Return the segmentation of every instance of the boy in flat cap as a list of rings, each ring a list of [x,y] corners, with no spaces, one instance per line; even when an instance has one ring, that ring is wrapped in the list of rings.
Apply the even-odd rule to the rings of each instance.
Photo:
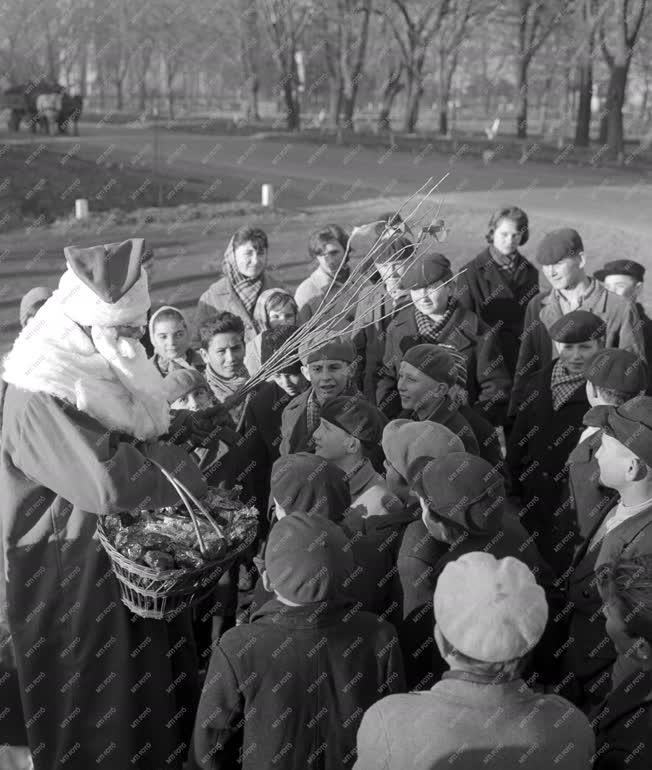
[[[365,710],[382,696],[404,690],[403,668],[395,632],[390,624],[360,609],[344,597],[344,585],[354,568],[346,536],[337,525],[318,515],[295,513],[285,517],[273,527],[265,554],[264,584],[275,595],[250,620],[226,633],[213,653],[195,721],[194,754],[198,767],[230,766],[227,760],[239,758],[243,770],[259,770],[264,767],[305,768],[310,766],[351,768],[355,760],[355,735]]]
[[[449,260],[442,254],[429,252],[417,257],[401,279],[401,286],[410,292],[413,305],[400,311],[387,329],[383,366],[377,389],[377,403],[388,417],[397,417],[399,409],[397,391],[400,365],[404,355],[411,347],[422,343],[448,346],[458,354],[460,362],[464,364],[467,402],[494,425],[502,425],[509,397],[511,382],[496,336],[473,312],[458,305],[454,297],[452,280],[453,276]]]
[[[466,450],[475,454],[479,453],[478,442],[469,422],[461,413],[458,402],[450,398],[449,394],[458,382],[457,370],[463,367],[463,363],[456,359],[451,351],[441,346],[425,344],[421,344],[413,347],[405,353],[399,367],[398,392],[403,410],[400,416],[420,421],[427,420],[443,424],[461,439]]]
[[[328,399],[343,395],[351,395],[357,392],[354,382],[356,367],[356,352],[351,342],[343,338],[337,338],[322,345],[315,343],[306,344],[305,349],[300,351],[303,375],[310,383],[310,388],[292,399],[283,411],[282,417],[280,454],[284,455],[304,451],[314,451],[313,435],[319,424],[319,414],[321,407]]]
[[[569,604],[582,597],[573,607],[569,632],[575,640],[566,652],[564,661],[566,670],[573,679],[573,700],[586,710],[598,704],[612,686],[616,685],[629,671],[628,661],[623,658],[610,670],[616,658],[616,652],[605,630],[604,617],[600,611],[602,604],[595,581],[602,565],[622,557],[631,558],[652,552],[652,398],[643,396],[632,399],[621,406],[596,406],[586,415],[585,424],[601,429],[601,442],[595,455],[599,468],[599,480],[602,485],[616,491],[618,496],[613,507],[594,519],[593,525],[576,553],[569,589]]]
[[[638,315],[638,323],[642,332],[645,349],[645,357],[647,362],[652,364],[652,320],[648,316],[641,300],[645,273],[645,267],[634,260],[624,259],[608,262],[599,270],[595,272],[594,277],[603,283],[607,290],[634,302]],[[652,381],[647,386],[652,389]],[[652,395],[649,389],[647,395]]]
[[[643,336],[638,324],[638,316],[633,303],[606,290],[600,282],[587,274],[585,269],[586,261],[582,239],[576,229],[562,228],[546,234],[537,248],[536,258],[545,277],[551,285],[551,289],[541,292],[531,299],[527,307],[509,411],[510,416],[515,414],[519,403],[523,401],[524,380],[533,373],[546,367],[555,356],[549,330],[556,321],[567,313],[580,308],[594,313],[604,320],[606,327],[606,346],[631,350],[641,357],[645,356]]]
[[[590,770],[595,741],[588,719],[560,695],[542,695],[531,690],[521,676],[529,654],[544,633],[548,612],[545,594],[526,565],[514,557],[498,558],[483,552],[471,552],[448,564],[441,574],[434,594],[435,642],[450,669],[430,691],[388,696],[366,711],[357,738],[358,758],[354,770],[456,767],[472,769],[484,767],[548,770],[553,766],[565,770]]]
[[[414,244],[405,236],[401,235],[387,239],[386,243],[374,249],[373,264],[381,279],[372,290],[369,286],[363,287],[354,322],[353,340],[358,359],[358,386],[370,403],[376,404],[376,392],[385,349],[386,332],[389,325],[398,312],[411,303],[410,295],[401,286],[401,279],[414,259]]]
[[[386,420],[380,411],[361,397],[340,397],[327,401],[320,409],[320,423],[314,434],[315,454],[335,464],[345,472],[351,495],[351,507],[346,518],[347,524],[354,529],[359,529],[364,518],[386,514],[390,510],[399,506],[398,500],[391,494],[383,477],[375,471],[370,457],[375,457],[379,466],[380,445]]]
[[[432,645],[428,646],[432,625],[430,598],[445,565],[470,551],[485,551],[499,558],[513,556],[522,559],[537,577],[537,581],[548,590],[553,584],[553,574],[542,558],[527,531],[506,505],[507,499],[504,481],[500,473],[483,459],[464,452],[449,452],[433,458],[417,458],[408,469],[408,484],[420,500],[421,518],[409,525],[403,538],[397,564],[403,592],[403,621],[399,633],[405,660],[409,686],[421,689],[432,685],[444,669],[443,662]]]
[[[550,327],[550,334],[560,356],[525,381],[513,428],[508,440],[506,461],[511,477],[512,491],[525,505],[522,521],[535,539],[544,558],[561,574],[567,566],[572,555],[575,527],[570,510],[566,462],[570,453],[576,447],[582,428],[583,418],[589,407],[586,391],[586,366],[596,353],[604,347],[606,324],[599,316],[584,310],[576,310],[561,317]]]
[[[644,394],[648,386],[648,368],[646,363],[632,352],[615,348],[608,348],[597,353],[586,368],[586,391],[590,406],[619,406],[638,395]],[[611,507],[615,492],[602,486],[599,482],[599,469],[594,456],[600,445],[601,437],[599,429],[587,426],[580,437],[578,444],[568,457],[569,479],[572,506],[581,537],[585,537],[592,528],[594,520],[602,516],[606,506]]]
[[[519,247],[525,245],[529,238],[529,224],[527,214],[517,206],[504,206],[494,212],[490,218],[486,238],[488,245],[480,254],[464,266],[457,280],[457,298],[460,305],[472,311],[489,327],[496,330],[509,375],[514,376],[527,304],[539,291],[538,270],[519,252]]]

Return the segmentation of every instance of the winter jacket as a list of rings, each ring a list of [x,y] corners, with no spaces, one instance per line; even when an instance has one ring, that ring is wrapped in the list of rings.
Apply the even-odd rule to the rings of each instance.
[[[392,320],[402,308],[412,303],[409,297],[402,300],[396,309],[382,282],[374,285],[370,283],[361,290],[362,298],[358,303],[354,323],[353,341],[356,351],[358,386],[370,403],[376,404],[376,393],[384,356],[387,329]]]
[[[464,450],[472,454],[479,455],[480,454],[478,442],[469,422],[463,414],[459,406],[451,401],[446,395],[438,403],[426,419],[433,422],[441,424],[448,428],[459,437],[464,445]],[[413,412],[404,409],[398,416],[400,418],[411,419],[417,421],[421,419]]]
[[[538,269],[519,253],[517,257],[517,265],[511,274],[499,268],[491,255],[489,248],[487,248],[464,266],[457,280],[457,299],[461,306],[472,311],[489,327],[496,330],[508,373],[513,378],[517,361],[527,304],[539,291]]]
[[[215,769],[231,767],[230,758],[241,752],[242,770],[304,770],[309,767],[318,770],[339,770],[352,767],[355,760],[355,736],[364,711],[383,695],[402,691],[404,687],[402,663],[394,629],[391,625],[345,601],[332,601],[294,607],[286,606],[274,599],[264,605],[252,618],[251,622],[232,629],[223,636],[212,655],[197,714],[194,736],[194,756],[199,767]]]
[[[595,455],[601,443],[602,431],[596,431],[578,444],[571,452],[568,459],[568,475],[572,510],[577,523],[580,536],[585,537],[593,528],[594,522],[603,518],[605,513],[615,505],[617,500],[617,495],[615,491],[602,486],[599,480],[599,468]]]
[[[531,534],[537,533],[537,544],[544,558],[560,573],[569,565],[576,539],[577,526],[571,511],[567,480],[568,472],[567,459],[576,445],[583,428],[583,417],[590,407],[584,386],[580,386],[560,409],[554,411],[551,380],[554,363],[550,362],[543,370],[532,375],[524,385],[523,395],[507,445],[506,463],[510,474],[513,494],[519,496],[526,508],[522,521]]]
[[[652,670],[638,670],[630,675],[609,694],[593,716],[596,735],[596,758],[593,770],[648,770],[652,765]]]
[[[350,304],[350,289],[345,289],[341,291],[342,283],[334,283],[331,289],[332,278],[318,266],[297,288],[295,294],[295,298],[298,308],[297,324],[301,325],[314,316],[328,293],[329,300],[324,301],[324,305],[333,304],[322,320],[338,318],[333,323],[332,330],[350,330],[355,317],[355,306]]]
[[[513,415],[522,401],[525,381],[532,373],[543,369],[557,357],[548,330],[555,322],[564,315],[560,306],[557,292],[549,290],[538,294],[528,303],[510,403],[509,414]],[[641,357],[645,356],[643,337],[636,308],[631,301],[606,290],[602,284],[594,280],[581,305],[581,309],[592,312],[601,317],[606,323],[606,347],[614,347],[630,350]]]
[[[164,465],[198,497],[207,489],[198,467],[183,449],[158,442],[142,443],[108,430],[96,420],[51,395],[27,392],[8,386],[0,456],[0,487],[3,492],[2,525],[2,555],[7,579],[8,619],[16,654],[23,709],[36,770],[47,770],[64,765],[72,770],[88,770],[106,757],[111,767],[150,770],[181,767],[189,741],[197,684],[197,663],[188,613],[183,612],[170,622],[133,617],[121,601],[118,582],[96,534],[97,516],[178,504],[178,495],[149,457]]]
[[[466,385],[469,405],[473,406],[494,425],[502,424],[508,401],[511,387],[511,378],[506,368],[496,335],[472,312],[458,305],[440,333],[438,344],[450,346],[463,355],[466,361]],[[390,419],[396,416],[401,407],[397,389],[399,369],[404,355],[410,348],[427,341],[420,336],[417,326],[414,307],[407,307],[400,311],[388,327],[382,369],[377,388],[377,404]]]
[[[549,770],[554,767],[560,770],[590,770],[595,739],[587,718],[559,695],[541,695],[530,689],[522,679],[496,684],[487,678],[461,671],[451,671],[429,691],[389,696],[378,702],[365,713],[357,738],[358,758],[354,770],[438,770],[451,767],[461,770],[488,768],[496,770]]]
[[[652,319],[650,319],[641,303],[636,303],[636,308],[638,315],[638,325],[642,334],[644,343],[645,357],[648,363],[648,367],[652,368]],[[652,373],[648,382],[647,395],[652,395]]]
[[[446,564],[471,551],[487,551],[499,559],[510,556],[520,559],[532,569],[539,583],[546,588],[552,585],[553,576],[549,567],[542,558],[531,538],[516,516],[505,510],[498,525],[481,534],[461,536],[457,541],[451,544],[440,541],[431,536],[421,518],[408,525],[405,531],[397,557],[398,574],[402,589],[403,621],[397,626],[405,663],[407,682],[410,689],[427,689],[440,677],[446,667],[434,642],[432,634],[434,623],[432,601],[438,578]]]
[[[225,276],[216,281],[201,295],[197,307],[194,322],[194,327],[193,347],[199,347],[200,343],[199,334],[200,327],[219,312],[228,311],[236,315],[242,319],[245,329],[245,343],[255,337],[259,331],[256,327],[252,315],[250,315],[233,287]],[[266,272],[263,275],[263,283],[261,292],[271,288],[284,287]]]

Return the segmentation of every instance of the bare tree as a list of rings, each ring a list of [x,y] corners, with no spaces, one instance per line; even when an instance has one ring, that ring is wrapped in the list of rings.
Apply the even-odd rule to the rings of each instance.
[[[299,131],[301,126],[300,85],[298,59],[299,48],[306,26],[312,17],[314,9],[312,0],[262,0],[274,57],[280,77],[279,87],[285,100],[287,128],[291,131]]]
[[[623,108],[625,102],[628,76],[635,45],[647,6],[647,0],[613,0],[612,11],[600,24],[600,43],[604,58],[609,68],[609,82],[604,115],[604,126],[606,130],[606,141],[610,157],[621,158],[624,152]],[[607,38],[608,34],[612,44],[610,49]]]
[[[477,8],[476,0],[450,0],[448,13],[443,17],[436,35],[436,47],[438,60],[439,92],[439,133],[443,135],[448,134],[448,107],[453,77],[458,65],[460,49],[467,35],[468,25],[473,13]]]
[[[239,16],[239,29],[241,57],[247,96],[247,119],[256,121],[260,120],[259,103],[260,77],[260,32],[258,8],[256,0],[241,0],[242,10]]]

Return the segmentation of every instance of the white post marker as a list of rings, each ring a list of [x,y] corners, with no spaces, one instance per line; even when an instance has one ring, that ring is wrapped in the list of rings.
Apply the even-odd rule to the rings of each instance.
[[[264,207],[274,207],[274,196],[273,185],[267,183],[262,185],[261,190],[261,205]]]
[[[88,218],[89,214],[89,207],[87,199],[75,199],[75,218],[78,220],[82,220]]]

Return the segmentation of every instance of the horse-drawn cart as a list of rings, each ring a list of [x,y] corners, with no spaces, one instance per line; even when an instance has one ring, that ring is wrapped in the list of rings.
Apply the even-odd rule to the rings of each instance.
[[[23,121],[33,133],[40,129],[43,133],[50,134],[56,124],[59,133],[66,133],[68,126],[72,126],[74,134],[78,136],[78,123],[82,110],[82,96],[71,96],[60,84],[42,81],[36,82],[32,81],[27,83],[10,87],[0,95],[0,110],[9,110],[8,127],[11,132],[19,131]]]

